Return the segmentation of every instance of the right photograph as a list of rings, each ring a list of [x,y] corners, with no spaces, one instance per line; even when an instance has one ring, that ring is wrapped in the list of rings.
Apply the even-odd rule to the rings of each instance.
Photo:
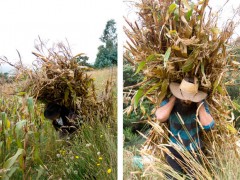
[[[175,179],[179,180],[192,179],[220,179],[240,179],[240,171],[239,167],[240,157],[240,34],[240,3],[232,0],[222,1],[204,0],[200,1],[180,0],[138,0],[124,3],[124,23],[123,92],[123,131],[124,135],[123,166],[123,178],[127,180],[134,179]]]

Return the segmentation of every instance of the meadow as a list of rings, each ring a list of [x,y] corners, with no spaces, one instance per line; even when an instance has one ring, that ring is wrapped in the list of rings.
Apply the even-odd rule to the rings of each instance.
[[[15,87],[14,82],[11,84],[3,84],[1,88],[0,101],[0,178],[5,180],[10,179],[74,179],[116,179],[117,175],[117,104],[116,81],[117,67],[105,69],[89,71],[88,73],[93,77],[98,98],[101,98],[101,93],[104,92],[107,81],[110,77],[113,83],[113,98],[111,103],[113,111],[103,123],[97,115],[93,122],[85,122],[74,136],[63,138],[59,138],[58,132],[56,132],[49,120],[45,119],[43,114],[44,108],[44,104],[25,94],[18,93],[18,94],[11,93]]]

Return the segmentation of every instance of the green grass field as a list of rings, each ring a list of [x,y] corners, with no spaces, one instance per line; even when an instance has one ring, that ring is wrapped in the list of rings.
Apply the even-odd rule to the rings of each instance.
[[[38,102],[35,102],[33,98],[26,96],[7,95],[3,92],[11,92],[11,89],[2,88],[0,99],[0,178],[5,180],[10,179],[73,179],[117,179],[117,115],[116,74],[116,67],[110,69],[98,70],[89,72],[95,80],[98,96],[101,97],[101,93],[104,89],[107,80],[112,76],[113,84],[113,112],[103,124],[97,116],[94,123],[84,123],[78,133],[69,139],[67,138],[64,139],[60,138],[49,120],[45,119],[43,115],[44,105]],[[11,88],[8,84],[6,88]]]

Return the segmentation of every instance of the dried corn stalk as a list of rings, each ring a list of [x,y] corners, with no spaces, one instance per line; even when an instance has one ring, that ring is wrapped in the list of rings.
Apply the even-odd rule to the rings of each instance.
[[[138,104],[143,98],[147,98],[153,102],[157,107],[165,97],[170,94],[168,88],[169,82],[181,82],[182,78],[186,76],[197,76],[200,82],[200,90],[207,92],[209,96],[207,100],[212,111],[212,114],[217,123],[217,133],[236,133],[231,122],[227,122],[232,119],[231,114],[231,108],[235,107],[228,95],[225,85],[227,77],[236,78],[239,74],[239,64],[234,58],[234,52],[232,51],[230,39],[237,24],[231,20],[227,21],[225,27],[221,29],[217,26],[218,15],[211,14],[211,8],[207,14],[207,10],[209,0],[200,1],[195,4],[187,1],[163,0],[159,1],[155,0],[141,0],[135,4],[138,11],[139,20],[133,23],[125,19],[128,25],[124,30],[128,38],[125,46],[126,50],[124,58],[136,67],[136,73],[142,73],[145,77],[142,83],[138,83],[141,85],[135,93],[131,105],[132,109],[137,108]],[[149,143],[159,143],[157,138],[158,134],[153,130],[149,138]]]
[[[97,119],[104,122],[109,121],[109,117],[113,114],[113,103],[112,80],[108,81],[100,98],[97,100],[95,88],[94,80],[91,76],[87,74],[87,70],[92,70],[92,68],[85,66],[81,66],[76,59],[84,54],[79,54],[73,57],[71,54],[70,48],[61,43],[55,45],[51,48],[47,48],[45,43],[40,40],[40,45],[36,46],[38,53],[32,52],[37,58],[34,64],[36,69],[32,70],[25,68],[18,69],[17,78],[21,84],[17,89],[20,89],[21,93],[26,93],[38,100],[39,100],[45,103],[52,102],[63,105],[79,114],[82,120],[90,122],[93,122]]]

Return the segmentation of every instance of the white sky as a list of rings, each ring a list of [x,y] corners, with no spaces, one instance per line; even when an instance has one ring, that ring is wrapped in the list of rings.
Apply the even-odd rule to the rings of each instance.
[[[240,1],[238,0],[229,0],[229,1],[224,7],[220,17],[219,18],[218,23],[219,21],[219,27],[221,28],[224,23],[230,18],[232,18],[233,14],[233,9],[236,9],[239,5],[240,7]],[[131,4],[131,2],[138,1],[140,0],[123,0],[125,1],[124,6],[124,13],[125,11],[124,17],[125,17],[132,22],[138,18],[135,13],[135,10],[131,8],[133,7],[128,5]],[[209,5],[212,9],[212,12],[216,12],[225,4],[226,0],[209,0]],[[240,28],[239,26],[235,29],[234,33],[235,33],[233,37],[235,37],[240,36]],[[240,19],[238,15],[234,20],[237,21],[237,20],[240,21]],[[124,22],[124,24],[127,28],[129,26]],[[196,2],[200,0],[198,0],[193,0],[193,2]],[[123,44],[126,40],[125,41],[126,36],[125,35]]]
[[[98,51],[97,47],[102,44],[99,39],[102,34],[108,20],[113,19],[118,23],[119,17],[122,16],[118,12],[122,0],[1,0],[0,5],[1,9],[0,14],[0,57],[5,56],[12,62],[19,60],[16,49],[20,52],[24,64],[31,64],[35,57],[31,52],[36,51],[34,48],[34,41],[38,38],[38,34],[43,40],[49,40],[54,43],[61,41],[65,42],[66,37],[72,49],[73,55],[80,53],[85,53],[89,58],[90,63],[94,62]],[[7,69],[3,65],[0,69],[3,71]],[[50,46],[53,43],[49,43]]]
[[[90,58],[89,62],[92,63],[95,61],[98,46],[102,45],[99,37],[101,36],[107,21],[113,18],[119,24],[123,15],[128,18],[130,18],[133,11],[128,6],[127,8],[123,0],[43,0],[1,0],[0,5],[1,9],[0,14],[0,25],[1,29],[0,34],[0,57],[5,56],[11,61],[14,62],[18,60],[16,49],[20,52],[22,59],[25,64],[31,64],[36,57],[30,53],[35,50],[34,47],[34,41],[38,38],[38,34],[44,41],[48,39],[52,42],[65,41],[66,37],[72,49],[73,54],[84,53]],[[229,0],[219,20],[222,22],[231,17],[232,9],[237,7],[240,3],[238,0]],[[215,10],[219,9],[224,4],[225,0],[210,0],[210,6]],[[6,71],[6,66],[1,66],[0,71]],[[121,14],[121,6],[124,5],[124,13],[125,14]],[[124,34],[120,40],[120,42],[125,41]],[[239,28],[234,32],[240,35]]]

